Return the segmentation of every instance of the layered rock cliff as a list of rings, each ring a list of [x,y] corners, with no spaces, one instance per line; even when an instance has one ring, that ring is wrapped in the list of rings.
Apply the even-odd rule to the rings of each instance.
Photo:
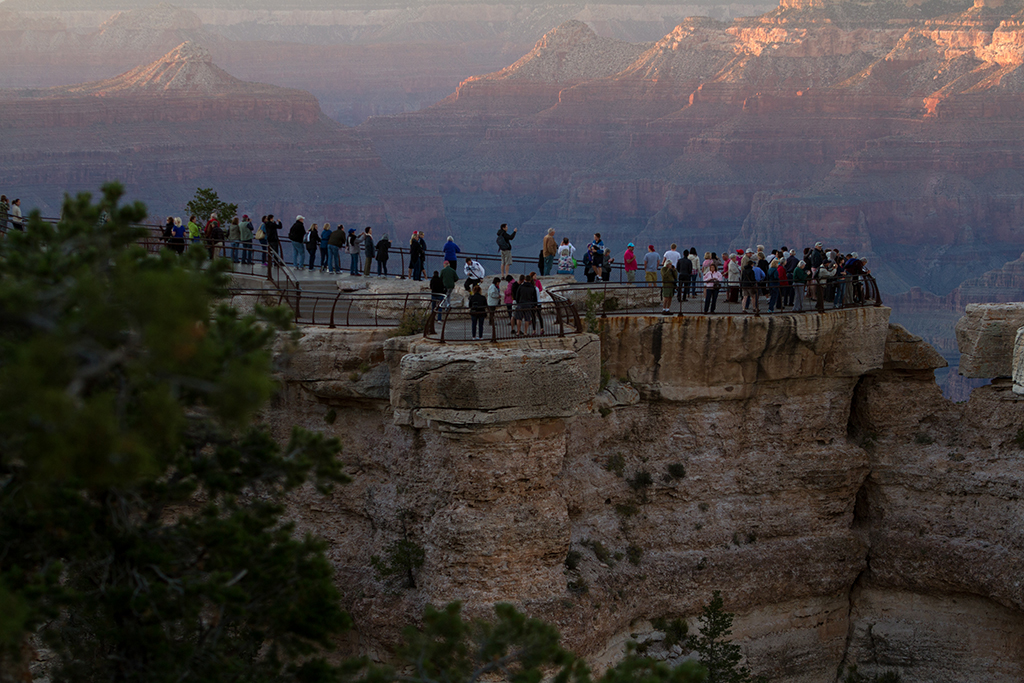
[[[252,217],[271,212],[284,218],[300,211],[332,221],[354,221],[392,229],[443,225],[443,210],[436,197],[397,181],[363,137],[324,116],[314,96],[302,91],[238,80],[215,65],[207,49],[185,42],[156,61],[105,81],[39,90],[0,90],[0,121],[6,143],[0,151],[0,184],[8,195],[21,196],[26,206],[40,207],[46,215],[57,216],[64,192],[95,191],[109,179],[124,182],[131,197],[143,199],[153,215],[180,215],[197,187],[211,187]]]
[[[376,332],[309,330],[288,353],[282,392],[265,418],[284,434],[295,422],[337,434],[355,481],[325,505],[297,499],[292,509],[302,525],[324,535],[358,624],[352,647],[384,660],[396,640],[396,623],[415,618],[423,604],[461,598],[470,613],[485,614],[492,601],[506,600],[559,626],[568,644],[600,666],[621,656],[626,640],[649,637],[654,617],[694,617],[713,589],[724,590],[748,664],[776,681],[835,682],[839,667],[856,663],[862,672],[898,669],[904,681],[931,681],[1016,680],[1024,673],[1024,593],[1018,579],[1024,542],[1014,434],[1024,425],[1021,399],[1002,385],[979,389],[965,405],[943,400],[931,374],[944,360],[918,338],[887,322],[887,308],[768,318],[607,318],[598,335],[481,345],[441,345],[415,338],[388,339]],[[375,576],[368,560],[402,537],[423,547],[427,556],[412,589],[390,587]]]

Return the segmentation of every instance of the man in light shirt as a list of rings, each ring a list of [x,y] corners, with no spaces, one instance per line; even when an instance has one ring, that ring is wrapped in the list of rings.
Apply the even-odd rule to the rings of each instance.
[[[645,280],[649,285],[657,283],[659,268],[661,264],[661,257],[655,250],[654,245],[649,245],[648,251],[645,255],[643,260],[645,275]]]
[[[663,257],[664,261],[668,261],[672,264],[673,268],[676,268],[678,262],[682,255],[677,251],[677,245],[673,243],[671,246],[670,250],[666,251]]]

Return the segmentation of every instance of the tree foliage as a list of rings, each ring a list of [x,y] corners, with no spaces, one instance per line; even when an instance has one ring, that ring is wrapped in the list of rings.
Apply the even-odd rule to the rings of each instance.
[[[713,591],[712,601],[703,607],[699,620],[698,633],[689,638],[687,645],[697,652],[701,663],[707,669],[707,683],[745,683],[762,680],[753,676],[747,667],[739,666],[742,658],[739,646],[730,641],[734,614],[725,611],[721,591]]]
[[[221,201],[217,192],[210,188],[197,188],[194,196],[187,204],[186,208],[189,215],[195,215],[199,221],[206,221],[212,213],[216,212],[221,223],[226,224],[237,214],[238,204],[231,204]]]
[[[216,302],[227,282],[222,263],[203,267],[200,255],[149,254],[134,245],[146,210],[141,205],[117,206],[121,188],[111,184],[98,205],[86,194],[66,200],[61,223],[50,227],[34,211],[25,233],[13,233],[0,244],[0,520],[0,666],[11,661],[30,634],[36,634],[58,654],[52,678],[62,681],[315,681],[337,673],[318,655],[350,621],[342,610],[321,540],[300,536],[282,518],[284,496],[312,478],[321,491],[342,480],[337,441],[296,430],[284,450],[264,431],[250,424],[273,390],[269,344],[289,317],[282,311],[266,310],[244,317]]]
[[[440,610],[427,606],[421,629],[409,627],[404,631],[404,642],[396,653],[403,672],[387,667],[370,667],[360,683],[473,683],[482,680],[501,680],[513,683],[538,683],[549,680],[553,683],[592,683],[591,673],[585,662],[561,646],[558,630],[545,622],[527,617],[508,604],[495,604],[493,620],[467,620],[462,616],[460,603],[454,602]],[[631,653],[616,666],[605,672],[598,683],[700,683],[705,680],[705,671],[697,662],[687,662],[676,668]]]

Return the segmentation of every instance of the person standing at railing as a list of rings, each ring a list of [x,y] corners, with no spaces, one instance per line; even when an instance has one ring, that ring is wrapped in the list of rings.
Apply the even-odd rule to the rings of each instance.
[[[675,292],[676,286],[678,280],[677,271],[674,265],[670,259],[666,258],[661,271],[662,287],[662,314],[670,314],[671,301]]]
[[[467,257],[464,264],[465,288],[467,292],[472,291],[473,286],[481,283],[486,274],[483,265],[471,258]],[[455,263],[453,260],[448,263]]]
[[[304,217],[299,214],[291,227],[288,234],[289,239],[292,245],[293,257],[293,267],[297,270],[301,269],[304,261],[303,254],[303,244],[306,232],[304,221]]]
[[[705,297],[703,309],[704,314],[715,313],[718,295],[723,281],[723,275],[718,271],[716,263],[712,262],[708,270],[703,276],[705,291]]]
[[[448,236],[446,241],[442,249],[444,256],[444,260],[445,260],[451,263],[457,263],[458,255],[461,251],[460,247],[455,243],[452,236]]]
[[[421,279],[422,263],[423,254],[418,237],[418,232],[414,231],[410,237],[409,250],[410,260],[408,274],[413,280],[418,281]]]
[[[425,232],[419,230],[417,239],[420,247],[421,259],[420,265],[421,277],[426,278],[427,258],[427,244],[425,240]]]
[[[559,247],[557,253],[558,262],[557,273],[563,275],[574,273],[575,263],[574,255],[576,250],[567,237],[562,239],[562,243]]]
[[[507,224],[502,223],[498,229],[496,241],[501,257],[501,263],[500,276],[509,275],[512,262],[511,249],[511,241],[516,237],[517,229],[515,229],[509,234],[507,230]]]
[[[549,228],[543,240],[542,255],[544,259],[542,273],[545,276],[549,276],[553,267],[558,248],[555,236],[555,232],[554,228]]]
[[[532,276],[525,276],[520,283],[516,291],[516,302],[513,316],[516,332],[521,336],[525,336],[528,326],[534,331],[534,320],[535,310],[538,305],[538,292],[532,280]]]
[[[390,241],[387,234],[386,234],[377,242],[375,256],[377,263],[377,273],[378,277],[388,277],[387,263],[389,258]]]
[[[488,308],[490,309],[492,314],[494,314],[497,308],[502,302],[502,298],[501,279],[498,277],[494,277],[486,295]]]
[[[169,242],[174,225],[174,221],[173,217],[169,216],[166,219],[165,223],[161,230],[161,236],[164,240],[165,244],[169,244]]]
[[[623,267],[626,274],[628,284],[634,284],[636,273],[638,268],[636,256],[634,252],[634,243],[629,242],[623,256]]]
[[[794,292],[795,290],[793,312],[803,312],[803,307],[804,295],[808,279],[808,274],[805,269],[806,265],[805,261],[800,260],[792,273]]]
[[[253,265],[253,241],[254,233],[252,224],[247,214],[242,217],[240,225],[240,238],[242,250],[241,255],[243,264],[249,265]]]
[[[740,270],[740,283],[742,299],[742,309],[744,313],[751,312],[751,306],[755,299],[756,293],[757,282],[752,259],[745,259],[745,263]]]
[[[212,212],[206,223],[203,231],[203,235],[206,242],[208,254],[211,260],[215,258],[216,252],[218,245],[222,245],[224,240],[224,233],[217,212]]]
[[[187,226],[188,238],[192,244],[197,244],[201,243],[201,238],[202,230],[198,224],[196,216],[191,215]]]
[[[267,257],[266,253],[268,244],[266,226],[267,220],[267,216],[262,216],[259,225],[254,234],[254,238],[257,243],[261,245],[259,251],[261,255],[261,264],[265,265]]]
[[[505,286],[503,300],[506,306],[508,316],[511,321],[513,317],[513,308],[515,301],[515,296],[517,291],[518,285],[517,281],[511,275],[507,275],[505,278],[506,285]]]
[[[330,223],[325,223],[320,234],[320,251],[321,263],[320,272],[332,273],[331,265],[332,261],[330,254],[330,240],[334,233]]]
[[[267,251],[275,251],[280,257],[282,254],[280,244],[280,236],[281,226],[280,222],[276,221],[271,213],[266,218],[264,225],[265,236],[267,247]],[[265,255],[265,262],[270,261],[269,252]]]
[[[228,232],[228,240],[232,263],[239,264],[240,236],[240,222],[237,216],[230,221]]]
[[[643,262],[645,273],[645,281],[648,286],[656,286],[658,278],[658,274],[662,261],[661,257],[655,249],[654,245],[648,245],[648,251],[644,256]]]
[[[692,272],[692,263],[688,257],[689,255],[688,250],[684,250],[682,257],[677,262],[676,268],[678,284],[678,297],[680,302],[687,302],[687,293],[690,283]]]
[[[308,270],[313,272],[314,268],[316,255],[319,247],[320,241],[317,223],[313,223],[309,230],[306,234],[304,240],[305,245],[308,256]]]
[[[361,249],[360,241],[354,228],[348,230],[346,249],[350,259],[349,275],[354,277],[361,275],[360,264],[359,260]]]
[[[24,231],[23,216],[22,214],[20,198],[15,198],[11,203],[9,210],[9,219],[12,228],[19,231]]]
[[[333,230],[328,242],[328,272],[336,275],[340,275],[340,257],[341,249],[345,247],[347,240],[344,225],[340,224]]]
[[[10,203],[6,195],[0,194],[0,231],[6,232],[8,228],[9,222]]]
[[[697,296],[697,281],[701,274],[701,260],[697,253],[696,248],[692,247],[689,250],[688,258],[691,262],[691,267],[690,294],[693,298]]]
[[[365,277],[370,277],[375,253],[375,242],[372,233],[372,228],[367,225],[361,238],[362,242],[364,263],[364,268],[363,273]]]
[[[171,250],[180,255],[184,253],[187,233],[187,229],[182,225],[182,221],[180,217],[174,217],[171,235],[168,244]]]
[[[768,313],[774,313],[777,308],[780,308],[781,295],[780,286],[780,271],[784,277],[785,272],[784,269],[780,270],[780,262],[774,255],[768,267],[768,272],[766,276],[766,284],[768,288],[768,302],[767,309]]]
[[[595,233],[593,241],[590,243],[588,251],[591,259],[591,267],[594,272],[595,278],[600,280],[602,275],[604,264],[605,247],[600,233]],[[593,280],[588,279],[588,283]]]
[[[470,313],[473,339],[483,339],[484,324],[487,313],[487,298],[482,294],[480,285],[476,285],[472,287],[472,292],[468,302]]]

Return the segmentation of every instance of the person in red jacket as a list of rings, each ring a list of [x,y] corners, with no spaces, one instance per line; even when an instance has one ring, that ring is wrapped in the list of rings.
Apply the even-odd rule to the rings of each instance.
[[[626,273],[628,283],[634,283],[638,266],[636,257],[634,251],[634,244],[629,242],[623,257],[623,267]]]

